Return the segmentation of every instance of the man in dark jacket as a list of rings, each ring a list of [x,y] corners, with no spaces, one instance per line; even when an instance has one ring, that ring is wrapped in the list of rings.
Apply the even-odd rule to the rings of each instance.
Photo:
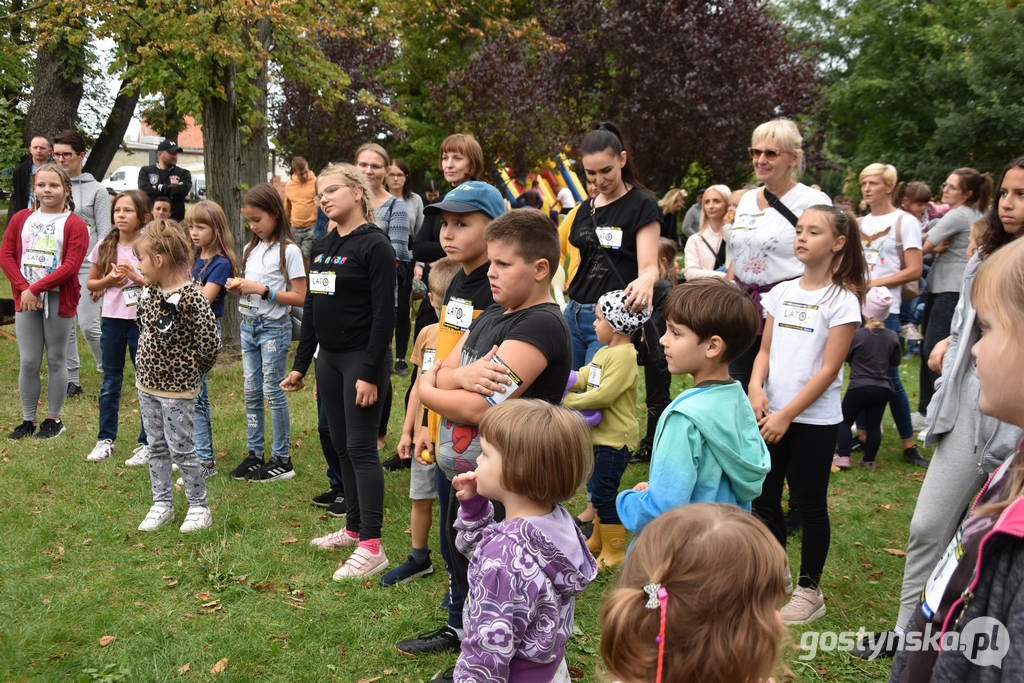
[[[191,175],[189,171],[176,165],[179,148],[175,140],[163,139],[157,149],[158,164],[144,167],[139,171],[138,187],[150,197],[151,201],[162,196],[170,199],[172,208],[171,217],[177,221],[183,221],[185,213],[185,200],[192,187]]]
[[[33,196],[32,185],[32,177],[38,167],[50,160],[53,149],[51,141],[46,136],[35,136],[30,140],[29,150],[30,156],[13,169],[13,192],[9,207],[8,216],[13,216],[16,212],[29,207]]]

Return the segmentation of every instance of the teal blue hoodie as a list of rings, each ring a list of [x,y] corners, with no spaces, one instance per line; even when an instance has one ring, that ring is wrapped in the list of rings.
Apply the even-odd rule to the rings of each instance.
[[[760,434],[750,402],[738,382],[706,384],[683,391],[665,410],[658,422],[650,469],[649,488],[644,491],[627,490],[619,493],[616,502],[618,513],[623,523],[630,531],[637,533],[649,522],[665,512],[686,503],[709,502],[735,504],[750,512],[751,501],[760,495],[764,479],[770,468],[770,454]]]

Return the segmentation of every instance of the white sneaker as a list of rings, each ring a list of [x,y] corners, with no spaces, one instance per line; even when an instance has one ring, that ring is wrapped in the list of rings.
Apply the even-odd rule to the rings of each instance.
[[[147,465],[150,457],[148,444],[138,444],[133,450],[133,455],[125,461],[125,465],[130,467]]]
[[[335,532],[330,533],[324,536],[312,539],[310,544],[323,549],[331,549],[337,547],[348,547],[355,546],[359,543],[359,538],[353,538],[346,532],[345,527]]]
[[[108,439],[103,439],[98,441],[86,458],[87,462],[99,462],[107,460],[111,456],[114,445],[112,440]]]
[[[781,617],[785,625],[798,625],[810,623],[826,615],[826,609],[822,593],[819,589],[797,586],[794,591],[789,601],[780,610]]]
[[[209,508],[200,506],[190,506],[188,510],[184,521],[180,527],[180,532],[185,533],[212,526],[212,516]]]
[[[916,411],[911,414],[912,427],[914,431],[925,431],[928,427],[928,419],[919,412]]]
[[[340,581],[351,578],[362,578],[371,576],[381,572],[387,568],[389,563],[387,558],[382,549],[376,555],[361,547],[357,548],[348,559],[333,575],[333,581]]]
[[[168,523],[172,520],[174,513],[173,504],[159,502],[153,504],[142,522],[137,529],[140,531],[152,531]]]

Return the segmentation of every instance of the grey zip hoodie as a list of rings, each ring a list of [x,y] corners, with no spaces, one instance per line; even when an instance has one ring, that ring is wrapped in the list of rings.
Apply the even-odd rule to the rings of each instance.
[[[72,196],[74,203],[74,213],[84,220],[89,230],[90,239],[86,258],[83,262],[80,272],[86,274],[91,270],[91,264],[88,259],[88,255],[99,242],[110,232],[112,223],[112,215],[110,201],[106,188],[99,183],[90,173],[83,173],[71,179]]]

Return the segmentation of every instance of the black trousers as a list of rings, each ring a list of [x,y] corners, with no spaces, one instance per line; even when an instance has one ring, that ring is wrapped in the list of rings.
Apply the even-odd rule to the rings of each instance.
[[[405,359],[408,348],[411,324],[410,317],[412,278],[414,263],[410,262],[399,262],[396,270],[397,284],[397,296],[395,324],[395,359]]]
[[[654,311],[649,322],[645,327],[645,340],[647,348],[647,358],[644,368],[647,414],[646,440],[652,444],[658,421],[664,410],[670,404],[670,389],[671,379],[660,338],[665,334],[667,325],[660,311]]]

